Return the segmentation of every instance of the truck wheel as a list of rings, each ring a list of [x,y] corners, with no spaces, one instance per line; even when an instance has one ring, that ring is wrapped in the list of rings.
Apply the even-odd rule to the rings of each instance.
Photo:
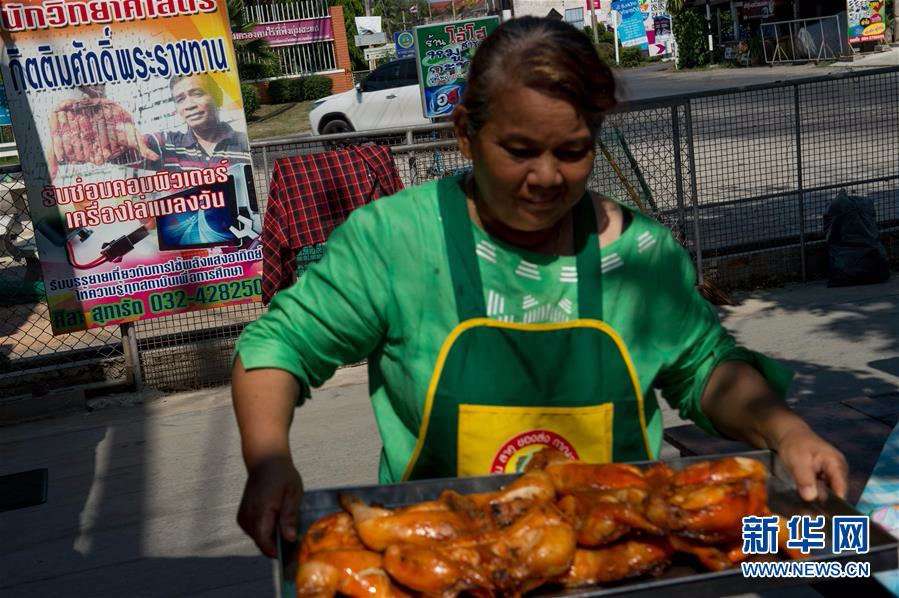
[[[322,129],[321,134],[326,135],[344,133],[353,131],[352,126],[344,120],[340,119],[336,119],[328,122]]]

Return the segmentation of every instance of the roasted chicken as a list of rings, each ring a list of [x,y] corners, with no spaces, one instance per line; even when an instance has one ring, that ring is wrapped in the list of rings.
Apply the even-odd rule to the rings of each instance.
[[[305,598],[329,597],[339,594],[360,598],[369,597],[403,598],[409,595],[396,587],[383,568],[382,554],[365,549],[355,530],[352,518],[347,513],[335,513],[313,524],[305,535],[300,547],[300,564],[296,576],[297,596]]]
[[[299,596],[399,596],[452,597],[464,592],[482,598],[504,595],[518,596],[544,584],[572,587],[609,583],[636,576],[659,573],[667,567],[675,553],[690,555],[714,572],[734,566],[744,559],[741,538],[743,516],[770,515],[767,505],[767,472],[759,461],[737,457],[697,463],[677,472],[661,462],[642,469],[631,465],[586,463],[570,460],[558,451],[546,449],[533,456],[523,475],[497,492],[466,495],[447,489],[435,500],[395,509],[371,505],[347,493],[339,499],[344,512],[331,515],[313,524],[302,539],[297,586]],[[785,552],[793,559],[798,556],[794,550]],[[788,536],[782,528],[781,540]]]
[[[480,537],[464,539],[431,546],[409,545],[392,545],[385,553],[384,566],[393,578],[405,586],[429,595],[454,595],[461,591],[475,589],[517,595],[538,586],[568,570],[574,555],[576,544],[573,530],[552,503],[535,506],[512,525]]]
[[[658,573],[670,563],[672,548],[664,538],[651,539],[647,538],[639,540],[627,540],[595,550],[577,549],[571,566],[565,574],[559,577],[556,581],[569,588],[586,586],[612,582],[649,573]]]

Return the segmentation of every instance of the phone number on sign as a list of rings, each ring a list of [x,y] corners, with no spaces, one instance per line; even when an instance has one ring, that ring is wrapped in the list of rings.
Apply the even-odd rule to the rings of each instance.
[[[148,298],[150,312],[156,314],[184,310],[195,305],[207,306],[225,302],[252,298],[261,296],[261,277],[250,279],[209,284],[198,286],[192,295],[181,289],[150,294]]]

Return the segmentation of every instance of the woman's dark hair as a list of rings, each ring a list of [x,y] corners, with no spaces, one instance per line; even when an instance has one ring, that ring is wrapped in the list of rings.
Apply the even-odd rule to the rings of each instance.
[[[502,86],[519,85],[571,103],[585,118],[594,134],[599,130],[603,115],[616,106],[615,81],[610,69],[599,57],[587,36],[570,25],[561,21],[534,17],[522,17],[505,22],[486,38],[477,49],[471,63],[462,102],[468,113],[467,134],[473,137],[489,119],[493,93]]]

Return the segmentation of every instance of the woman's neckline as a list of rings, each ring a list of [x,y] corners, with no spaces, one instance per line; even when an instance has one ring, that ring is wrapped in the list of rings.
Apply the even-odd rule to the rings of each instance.
[[[469,218],[469,222],[475,232],[489,242],[509,252],[515,253],[530,262],[540,265],[547,265],[561,259],[571,261],[576,259],[577,255],[561,255],[537,252],[514,245],[496,237],[480,226],[473,220]],[[632,214],[632,219],[629,226],[625,228],[618,237],[599,249],[601,253],[613,251],[622,240],[632,235],[637,223],[639,214],[616,200],[607,196],[601,196],[602,199],[607,199],[617,204],[623,212],[629,210]],[[452,178],[452,188],[462,201],[467,201],[467,197],[462,184],[466,175],[462,174]]]

